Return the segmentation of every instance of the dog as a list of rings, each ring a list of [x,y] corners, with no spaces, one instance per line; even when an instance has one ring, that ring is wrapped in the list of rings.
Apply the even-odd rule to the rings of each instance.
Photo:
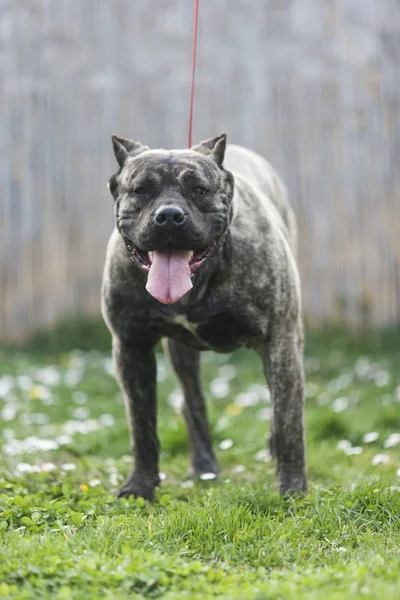
[[[303,337],[299,276],[295,262],[296,224],[283,183],[268,162],[258,154],[239,146],[227,145],[224,133],[185,150],[152,150],[138,142],[112,135],[112,142],[119,169],[109,180],[109,189],[114,199],[116,226],[108,243],[102,287],[102,315],[111,333],[116,375],[123,394],[132,438],[133,470],[119,492],[119,497],[142,497],[151,501],[160,482],[158,465],[159,445],[156,428],[156,369],[155,344],[167,337],[170,357],[184,392],[183,414],[187,425],[193,475],[219,472],[213,451],[199,372],[201,351],[230,352],[240,347],[252,348],[259,353],[272,398],[273,414],[270,448],[276,462],[278,484],[282,495],[308,490],[305,469]]]

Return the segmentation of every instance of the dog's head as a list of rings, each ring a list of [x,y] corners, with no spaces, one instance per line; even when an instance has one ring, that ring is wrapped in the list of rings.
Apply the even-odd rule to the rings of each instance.
[[[148,274],[146,290],[162,303],[169,304],[177,301],[192,288],[192,280],[196,271],[209,261],[223,240],[232,216],[233,175],[222,168],[226,145],[226,136],[222,135],[205,141],[189,150],[154,150],[128,139],[112,136],[114,151],[121,170],[109,179],[109,189],[115,200],[115,207],[117,227],[123,238],[131,258],[140,269]]]

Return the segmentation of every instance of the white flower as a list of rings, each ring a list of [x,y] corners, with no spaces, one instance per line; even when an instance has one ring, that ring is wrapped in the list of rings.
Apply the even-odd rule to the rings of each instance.
[[[384,370],[380,370],[376,375],[374,379],[375,379],[375,385],[378,387],[384,387],[388,385],[390,381],[390,376],[388,372]]]
[[[232,472],[236,474],[241,473],[245,471],[245,466],[240,464],[233,467]]]
[[[31,444],[32,450],[36,450],[47,451],[55,450],[59,447],[58,443],[54,440],[50,439],[46,439],[34,438],[35,437],[31,438]]]
[[[265,462],[269,462],[272,458],[270,453],[268,449],[266,448],[264,448],[262,449],[256,453],[255,458],[256,461]]]
[[[61,465],[61,468],[65,471],[72,471],[77,469],[76,464],[72,463],[65,463]]]
[[[88,400],[88,396],[86,393],[79,390],[77,390],[72,393],[72,398],[74,402],[80,405],[85,404],[86,404],[87,400]]]
[[[257,414],[257,419],[261,421],[270,421],[273,415],[273,411],[272,407],[266,407],[261,409],[260,409]]]
[[[386,441],[384,443],[384,447],[387,448],[391,448],[396,446],[400,444],[400,433],[394,433],[390,434]]]
[[[23,440],[9,439],[9,442],[3,446],[3,452],[9,455],[16,455],[21,454],[25,452],[46,451],[56,450],[59,446],[55,440],[43,439],[31,436]]]
[[[111,485],[114,486],[118,486],[120,479],[120,477],[118,473],[116,472],[114,472],[110,474],[110,476],[109,480]]]
[[[30,390],[31,397],[35,400],[39,400],[46,406],[50,406],[53,402],[53,396],[52,392],[48,388],[43,385],[39,384],[30,386]]]
[[[183,405],[184,399],[183,393],[180,389],[176,389],[171,392],[171,393],[168,398],[168,403],[175,412],[180,413]]]
[[[260,400],[261,401],[270,402],[271,400],[271,395],[270,390],[266,385],[257,383],[255,383],[249,386],[249,392],[256,394]]]
[[[83,369],[79,368],[73,368],[69,370],[64,374],[64,383],[69,387],[73,387],[77,385],[81,380],[83,376],[84,372]]]
[[[40,471],[45,472],[51,472],[55,470],[56,469],[56,465],[54,463],[48,462],[46,463],[44,463],[39,467]]]
[[[10,405],[6,405],[2,410],[0,414],[0,418],[4,421],[8,422],[13,420],[17,414],[17,410],[15,406]]]
[[[216,425],[215,430],[218,432],[224,429],[229,425],[230,421],[230,419],[228,415],[222,415],[218,421]]]
[[[59,384],[60,380],[60,374],[58,370],[55,366],[51,366],[37,369],[34,375],[35,379],[41,383],[47,386],[55,386]]]
[[[186,480],[181,483],[181,487],[184,488],[193,488],[194,486],[194,481],[192,480]]]
[[[396,473],[399,478],[400,478],[400,467],[397,471],[397,473]]]
[[[103,368],[108,375],[113,376],[115,375],[114,364],[113,360],[110,357],[103,360]]]
[[[345,451],[351,448],[352,446],[351,442],[348,440],[342,439],[344,440],[340,440],[337,444],[337,449]]]
[[[159,356],[157,360],[157,380],[158,382],[162,382],[166,380],[168,376],[169,370],[169,365],[166,360],[164,356]]]
[[[75,419],[85,420],[89,418],[90,414],[90,412],[89,408],[82,406],[81,407],[74,409],[73,413],[72,414]]]
[[[100,425],[98,421],[94,419],[88,419],[90,420],[82,421],[70,420],[65,423],[62,427],[62,431],[68,436],[75,435],[73,434],[80,433],[84,434],[93,431],[94,431],[100,428]]]
[[[31,464],[27,463],[18,463],[16,466],[16,468],[17,472],[22,473],[29,473],[33,472],[33,467]]]
[[[167,479],[167,475],[163,472],[160,472],[159,475],[159,477],[161,481],[165,481]]]
[[[219,446],[221,450],[225,450],[230,449],[233,445],[233,441],[230,439],[226,439],[222,441],[221,441],[219,445]]]
[[[21,375],[16,378],[16,383],[17,385],[21,390],[28,391],[32,388],[33,383],[32,379],[28,376],[24,375]]]
[[[271,402],[271,397],[269,389],[265,385],[259,384],[253,384],[244,392],[237,395],[234,402],[237,406],[244,408],[256,405],[263,402]]]
[[[19,450],[19,447],[15,440],[13,440],[8,443],[3,445],[2,448],[2,452],[3,450],[4,454],[11,455],[16,455],[21,453],[22,451]]]
[[[0,397],[2,398],[6,398],[7,396],[13,388],[14,384],[14,380],[11,376],[8,375],[0,377]]]
[[[100,485],[101,485],[101,480],[99,479],[94,479],[89,482],[90,487],[96,487]]]
[[[249,392],[242,392],[235,397],[234,402],[237,406],[244,408],[252,406],[259,404],[260,400],[257,394],[256,394]]]
[[[358,455],[362,453],[363,448],[361,447],[352,447],[345,449],[345,451],[346,455],[350,456],[354,455]]]
[[[15,433],[13,429],[9,428],[4,428],[2,432],[2,434],[3,438],[7,440],[11,440],[15,438]]]
[[[200,479],[203,480],[211,480],[216,479],[217,475],[214,473],[209,472],[207,473],[203,473],[200,475]]]
[[[228,380],[218,377],[211,381],[210,386],[210,390],[211,394],[214,398],[219,399],[226,398],[229,394],[230,388]]]
[[[349,403],[349,399],[346,397],[340,397],[336,399],[335,399],[332,405],[332,410],[337,413],[343,411],[348,407]]]
[[[56,438],[56,442],[60,445],[66,445],[70,443],[71,443],[72,439],[70,436],[66,435],[61,435]]]
[[[30,414],[26,413],[19,416],[19,422],[22,424],[33,424],[44,425],[48,424],[50,419],[49,418],[47,414],[41,413],[32,413]]]
[[[368,432],[370,433],[366,433],[363,437],[363,442],[366,443],[371,443],[376,441],[379,437],[379,433],[377,432]]]
[[[109,414],[104,414],[99,417],[99,421],[102,426],[107,427],[113,426],[115,423],[115,418],[113,415]]]
[[[222,378],[222,379],[229,380],[233,379],[236,375],[236,369],[233,365],[229,364],[225,364],[227,365],[222,365],[218,370],[218,376]]]
[[[332,393],[336,393],[347,388],[350,384],[352,380],[351,376],[345,373],[342,373],[337,379],[331,380],[328,382],[327,387],[328,391]]]
[[[369,370],[370,366],[370,362],[368,358],[364,357],[360,357],[355,364],[355,368],[354,369],[358,377],[362,378],[366,376]]]
[[[376,454],[372,459],[371,463],[374,467],[375,466],[382,464],[386,464],[390,462],[390,458],[388,455],[382,454]]]

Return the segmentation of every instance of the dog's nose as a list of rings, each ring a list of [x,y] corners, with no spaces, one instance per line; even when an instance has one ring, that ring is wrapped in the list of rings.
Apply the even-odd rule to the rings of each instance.
[[[184,224],[186,220],[186,216],[184,212],[180,207],[172,205],[160,206],[155,213],[154,218],[155,224],[167,230],[172,230]]]

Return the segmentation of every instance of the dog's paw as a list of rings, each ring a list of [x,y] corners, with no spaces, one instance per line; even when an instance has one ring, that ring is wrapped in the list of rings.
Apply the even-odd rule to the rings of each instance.
[[[289,495],[306,494],[308,490],[307,489],[307,480],[305,475],[301,474],[295,475],[291,474],[286,476],[281,476],[280,481],[280,495],[282,496]]]
[[[151,502],[154,500],[154,493],[156,488],[160,481],[159,477],[150,479],[139,473],[133,472],[129,477],[124,485],[120,489],[118,493],[118,498],[126,498],[133,496],[136,498],[140,497]]]
[[[199,461],[192,465],[190,473],[191,477],[200,478],[204,475],[209,474],[213,474],[216,478],[219,474],[219,468],[216,462],[210,459],[210,460]]]

